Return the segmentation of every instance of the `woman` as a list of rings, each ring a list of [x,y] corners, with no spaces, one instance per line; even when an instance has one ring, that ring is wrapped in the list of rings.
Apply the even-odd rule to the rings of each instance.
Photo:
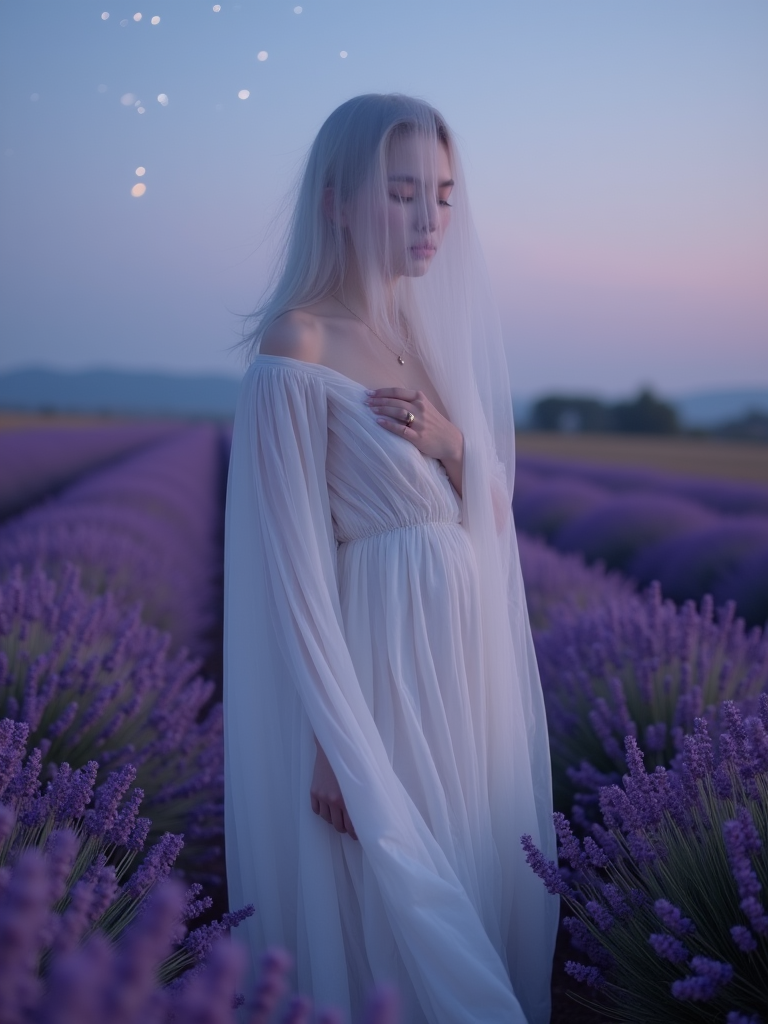
[[[546,724],[528,623],[510,508],[514,434],[498,319],[470,217],[455,144],[442,117],[424,102],[397,95],[368,95],[345,102],[324,122],[307,159],[277,283],[257,318],[236,415],[227,495],[225,640],[226,846],[230,900],[257,905],[247,927],[252,956],[274,942],[296,955],[297,988],[355,1015],[369,986],[388,980],[399,986],[406,1024],[546,1022],[549,1018],[549,975],[558,907],[525,865],[519,837],[527,832],[552,856],[551,792]]]

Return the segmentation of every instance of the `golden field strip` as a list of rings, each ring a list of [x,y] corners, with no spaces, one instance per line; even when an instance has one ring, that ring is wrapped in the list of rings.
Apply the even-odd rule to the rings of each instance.
[[[722,440],[703,437],[645,437],[614,434],[564,434],[520,431],[516,439],[518,454],[523,455],[650,469],[694,476],[737,480],[768,484],[768,444]],[[0,431],[42,428],[95,428],[129,422],[129,417],[65,414],[44,414],[0,411]]]
[[[731,441],[700,437],[657,437],[610,434],[562,434],[539,432],[519,432],[515,438],[518,455],[588,462],[661,471],[677,474],[768,484],[768,443]]]

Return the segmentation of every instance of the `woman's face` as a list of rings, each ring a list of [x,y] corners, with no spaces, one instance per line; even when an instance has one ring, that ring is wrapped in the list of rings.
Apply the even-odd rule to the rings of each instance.
[[[391,142],[387,162],[387,196],[383,209],[376,209],[375,216],[378,226],[387,239],[388,273],[394,277],[403,276],[420,277],[428,271],[450,221],[451,210],[449,200],[453,186],[449,157],[445,145],[431,137],[415,132],[397,136]]]

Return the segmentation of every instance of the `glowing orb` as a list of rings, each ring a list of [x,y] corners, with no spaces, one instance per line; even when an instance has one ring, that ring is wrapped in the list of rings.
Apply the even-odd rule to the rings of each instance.
[[[130,93],[126,93],[121,97],[120,101],[122,105],[129,106],[134,105],[136,98],[134,94]]]
[[[142,20],[142,15],[141,13],[137,13],[133,15],[133,19],[136,23]]]
[[[140,100],[136,100],[134,104],[134,106],[138,108],[139,107],[141,106],[141,102]]]
[[[250,91],[246,89],[243,89],[238,92],[238,98],[244,100],[248,99],[250,95]]]
[[[110,16],[108,12],[103,12],[101,15],[101,19],[106,21],[107,20],[108,20]]]
[[[345,58],[348,56],[348,52],[344,50],[340,51],[340,56],[341,58]]]
[[[151,23],[152,25],[156,25],[160,23],[161,19],[159,16],[153,16],[151,19]]]
[[[146,191],[146,185],[143,183],[136,183],[131,189],[131,195],[136,198],[140,197],[144,195]]]
[[[121,28],[127,27],[128,23],[128,19],[124,19],[119,22]]]
[[[301,14],[303,10],[302,6],[297,6],[293,9],[295,14]]]
[[[157,96],[157,101],[164,107],[168,105],[169,101],[168,94],[162,93]]]
[[[268,60],[268,51],[259,51],[257,55],[257,59],[261,62]]]
[[[146,173],[146,169],[142,166],[136,168],[135,172],[136,176],[141,177]]]
[[[221,5],[217,4],[212,7],[213,11],[218,13],[221,9]]]
[[[138,106],[137,111],[140,115],[141,114],[145,113],[145,108],[142,106]]]

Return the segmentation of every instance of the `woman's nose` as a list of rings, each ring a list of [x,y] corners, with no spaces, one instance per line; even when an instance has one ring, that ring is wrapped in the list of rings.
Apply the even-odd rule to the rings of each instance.
[[[437,225],[437,204],[436,199],[422,196],[418,206],[418,230],[431,232],[435,230]]]

